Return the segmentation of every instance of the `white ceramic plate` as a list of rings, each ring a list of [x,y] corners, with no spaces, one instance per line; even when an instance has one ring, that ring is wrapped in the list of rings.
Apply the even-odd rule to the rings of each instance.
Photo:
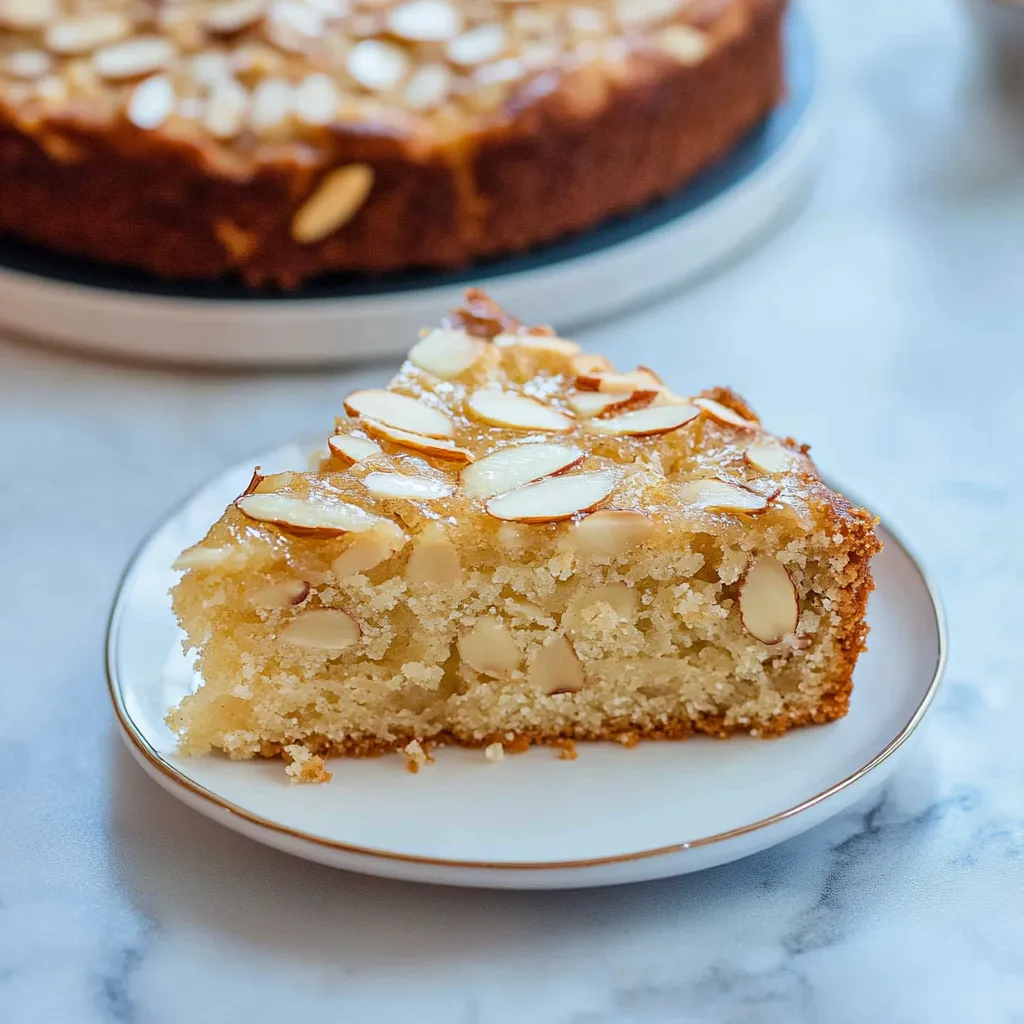
[[[840,723],[797,731],[777,741],[692,739],[684,743],[643,743],[630,751],[614,743],[580,744],[577,761],[561,761],[546,747],[492,765],[479,750],[443,749],[436,762],[413,776],[400,755],[365,760],[331,759],[332,783],[306,787],[289,783],[279,761],[233,762],[221,757],[178,758],[174,738],[163,722],[164,712],[196,684],[166,594],[178,576],[169,567],[180,551],[198,540],[248,482],[255,462],[268,472],[304,466],[307,448],[291,444],[227,472],[190,499],[148,538],[127,570],[112,613],[107,647],[110,689],[124,738],[137,760],[158,783],[189,805],[233,830],[287,852],[337,867],[391,877],[457,885],[514,888],[556,888],[604,885],[686,873],[743,857],[793,836],[843,809],[888,777],[935,696],[945,657],[944,628],[936,594],[906,548],[883,526],[884,553],[875,562],[877,589],[870,602],[871,644],[857,667],[852,710]]]
[[[231,366],[292,366],[361,361],[404,354],[414,333],[460,303],[464,288],[478,284],[527,323],[553,322],[568,332],[677,288],[762,238],[809,190],[822,123],[814,43],[803,9],[796,7],[787,20],[787,94],[783,103],[717,164],[675,194],[636,213],[612,220],[592,230],[513,258],[479,264],[457,273],[413,273],[369,278],[351,274],[328,277],[291,294],[255,293],[237,285],[174,284],[49,253],[0,238],[0,326],[92,352],[163,362]]]

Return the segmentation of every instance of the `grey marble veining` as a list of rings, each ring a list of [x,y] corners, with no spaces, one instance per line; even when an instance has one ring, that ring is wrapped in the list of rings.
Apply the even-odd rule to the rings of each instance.
[[[153,1024],[311,1018],[356,1023],[413,1019],[429,1024],[746,1024],[1000,1024],[1024,1021],[1024,678],[1021,660],[1024,487],[1024,104],[990,82],[957,5],[939,0],[818,0],[813,4],[827,61],[831,129],[819,184],[800,217],[747,259],[690,291],[586,333],[583,341],[629,364],[639,349],[680,388],[725,381],[747,395],[766,420],[814,442],[819,464],[873,504],[911,542],[940,583],[953,637],[949,676],[926,735],[889,785],[866,803],[798,839],[742,862],[689,877],[601,891],[535,894],[452,891],[351,876],[289,858],[227,832],[180,805],[149,781],[120,747],[105,694],[101,652],[106,613],[123,563],[146,530],[180,495],[222,467],[284,438],[323,429],[352,385],[380,378],[382,371],[273,377],[177,373],[83,360],[25,345],[0,344],[0,693],[0,1021]]]

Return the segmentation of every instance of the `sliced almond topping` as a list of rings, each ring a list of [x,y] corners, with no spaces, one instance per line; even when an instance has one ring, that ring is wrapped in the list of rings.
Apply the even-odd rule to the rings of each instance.
[[[333,456],[350,465],[381,452],[380,446],[370,439],[346,434],[335,434],[328,439],[328,445]]]
[[[775,441],[764,441],[751,444],[744,453],[744,459],[753,468],[770,475],[782,473],[793,468],[795,457],[791,451]]]
[[[614,436],[634,436],[638,437],[651,436],[667,433],[680,428],[693,420],[701,413],[694,405],[664,405],[649,407],[627,412],[604,419],[591,419],[585,422],[585,429],[594,432]]]
[[[372,530],[355,536],[347,548],[335,558],[331,565],[332,572],[339,580],[369,571],[388,558],[402,547],[406,540],[405,535],[397,525],[389,522],[384,528]]]
[[[472,626],[460,636],[457,646],[461,658],[469,667],[482,674],[497,678],[509,678],[522,661],[521,652],[506,628],[494,617],[484,616],[476,619]]]
[[[381,519],[364,511],[356,506],[333,498],[317,497],[301,498],[278,493],[254,492],[236,499],[235,505],[242,513],[254,520],[273,524],[300,535],[333,536],[349,532],[362,532],[379,524]]]
[[[412,583],[457,583],[462,581],[463,576],[460,556],[455,546],[447,537],[443,528],[439,524],[431,523],[424,530],[415,542],[406,567],[405,578]]]
[[[99,46],[116,42],[125,38],[131,33],[131,22],[124,13],[112,11],[94,13],[59,19],[47,29],[44,38],[46,49],[52,53],[62,55],[70,55],[90,52]]]
[[[679,24],[673,24],[664,28],[658,35],[658,41],[663,49],[681,63],[688,66],[699,63],[710,51],[710,42],[708,36],[693,27]]]
[[[414,365],[444,380],[453,379],[471,367],[482,353],[484,346],[480,340],[472,337],[462,331],[446,328],[439,328],[431,331],[410,350],[408,358]]]
[[[542,430],[556,432],[567,432],[573,429],[576,421],[533,398],[493,388],[484,388],[476,391],[469,397],[468,409],[475,418],[491,425],[520,430]]]
[[[407,83],[403,94],[406,105],[413,111],[426,111],[438,107],[446,98],[452,86],[452,72],[443,64],[425,64],[416,70]]]
[[[493,343],[500,348],[519,347],[533,351],[548,352],[568,357],[572,357],[580,352],[579,345],[571,341],[550,335],[501,333],[494,337]]]
[[[455,432],[454,424],[444,414],[421,403],[414,398],[382,389],[370,389],[354,392],[345,399],[344,406],[349,415],[361,417],[417,434],[438,438],[451,438]]]
[[[95,52],[92,59],[93,68],[100,77],[111,80],[119,80],[139,77],[161,70],[169,64],[175,55],[175,48],[168,40],[155,36],[137,36],[127,41],[104,47]]]
[[[627,406],[638,407],[649,403],[659,392],[638,390],[630,393],[608,394],[592,391],[578,392],[569,396],[569,405],[580,419],[589,419]]]
[[[417,451],[431,457],[459,463],[468,463],[473,461],[473,454],[469,450],[460,447],[450,440],[433,438],[409,431],[403,430],[367,419],[364,423],[365,430],[374,436],[391,442],[402,447]]]
[[[422,500],[436,500],[450,496],[455,490],[455,485],[449,482],[427,477],[419,477],[401,473],[385,472],[371,472],[361,481],[371,493],[380,498],[402,498]]]
[[[452,63],[465,67],[476,66],[494,60],[504,52],[508,44],[506,29],[498,22],[489,22],[480,25],[450,40],[446,48],[446,54]]]
[[[768,508],[769,500],[741,485],[713,478],[688,481],[680,488],[679,495],[682,502],[708,511],[731,512],[753,514],[761,512]]]
[[[463,26],[463,17],[458,8],[444,0],[411,0],[394,8],[388,13],[387,26],[393,34],[405,40],[417,42],[446,42],[460,33]]]
[[[161,126],[174,112],[176,101],[176,94],[169,76],[158,74],[150,77],[141,82],[132,92],[126,112],[128,119],[138,127],[147,130],[153,130]]]
[[[181,571],[195,570],[200,571],[223,567],[234,561],[239,549],[234,547],[222,547],[212,548],[200,546],[195,546],[182,552],[174,562],[172,568]]]
[[[325,175],[317,188],[295,214],[291,227],[292,237],[301,244],[310,244],[320,241],[342,227],[352,219],[369,196],[374,180],[374,172],[368,164],[354,163],[332,170]]]
[[[774,556],[762,556],[753,562],[747,570],[739,589],[739,604],[742,623],[747,632],[765,644],[776,645],[796,630],[799,617],[799,602],[796,588],[786,568]]]
[[[0,0],[0,26],[23,30],[42,29],[61,15],[61,5],[59,0]]]
[[[358,642],[360,635],[359,626],[349,614],[339,609],[312,609],[299,613],[279,634],[279,638],[282,642],[299,647],[324,650],[343,650]]]
[[[210,32],[230,34],[252,25],[261,18],[267,6],[266,0],[223,0],[212,5],[207,11],[205,17],[205,26]]]
[[[578,376],[614,372],[614,366],[607,357],[589,353],[580,353],[572,358],[571,363],[573,372]]]
[[[467,494],[474,497],[489,497],[509,491],[540,479],[562,473],[580,464],[586,454],[575,446],[551,443],[539,442],[501,448],[477,461],[462,471],[462,486]]]
[[[585,679],[584,669],[570,641],[561,635],[554,635],[537,653],[530,668],[528,676],[530,682],[544,694],[570,693],[577,692],[584,687]]]
[[[757,430],[759,425],[756,421],[746,419],[728,407],[714,400],[706,398],[695,398],[691,400],[692,404],[720,423],[736,427],[740,429]]]
[[[648,516],[637,511],[611,509],[594,512],[579,521],[572,530],[572,542],[578,556],[584,558],[614,558],[644,543],[653,532],[654,524]]]
[[[500,520],[527,523],[544,523],[565,520],[579,513],[593,510],[611,495],[617,483],[616,473],[607,470],[550,477],[490,499],[486,504],[486,511],[493,517]]]
[[[398,86],[407,76],[411,62],[403,49],[391,43],[375,39],[366,39],[357,43],[348,53],[345,66],[352,78],[361,86],[370,91],[388,91]]]
[[[593,391],[609,394],[619,394],[650,391],[656,394],[663,389],[657,377],[645,370],[638,369],[627,373],[603,372],[579,374],[576,379],[576,387],[581,391]]]
[[[301,604],[306,598],[310,591],[310,586],[306,581],[295,579],[272,584],[255,591],[249,598],[250,602],[256,606],[269,609],[280,608]]]

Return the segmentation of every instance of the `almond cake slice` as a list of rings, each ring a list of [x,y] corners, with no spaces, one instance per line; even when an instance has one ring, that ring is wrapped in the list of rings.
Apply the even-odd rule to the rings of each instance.
[[[185,753],[220,750],[233,757],[371,753],[409,747],[419,754],[440,741],[479,746],[590,739],[682,738],[692,733],[778,735],[793,727],[837,719],[848,711],[854,665],[864,646],[871,557],[880,549],[870,514],[824,485],[804,446],[768,433],[742,399],[724,388],[679,398],[645,367],[624,373],[544,328],[525,328],[477,291],[441,328],[424,333],[389,387],[353,392],[316,470],[254,477],[201,542],[180,555],[173,605],[204,682],[167,715]]]

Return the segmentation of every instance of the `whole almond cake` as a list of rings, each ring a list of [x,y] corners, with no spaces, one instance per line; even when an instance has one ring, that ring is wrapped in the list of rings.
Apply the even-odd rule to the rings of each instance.
[[[775,105],[783,91],[780,28],[783,0],[0,0],[0,231],[69,253],[176,278],[238,277],[250,284],[292,286],[329,271],[379,272],[407,267],[444,268],[522,250],[582,229],[671,192],[726,152]]]
[[[316,469],[254,478],[202,542],[182,553],[173,603],[204,682],[167,716],[186,753],[220,750],[236,758],[285,753],[300,773],[323,754],[367,754],[400,747],[419,757],[435,742],[503,746],[590,739],[682,738],[692,733],[778,735],[795,726],[837,719],[847,711],[855,662],[864,645],[871,558],[880,548],[870,515],[824,485],[804,447],[766,432],[748,406],[728,389],[678,397],[645,367],[625,373],[545,329],[527,329],[475,291],[444,327],[424,333],[389,387],[353,392]]]

